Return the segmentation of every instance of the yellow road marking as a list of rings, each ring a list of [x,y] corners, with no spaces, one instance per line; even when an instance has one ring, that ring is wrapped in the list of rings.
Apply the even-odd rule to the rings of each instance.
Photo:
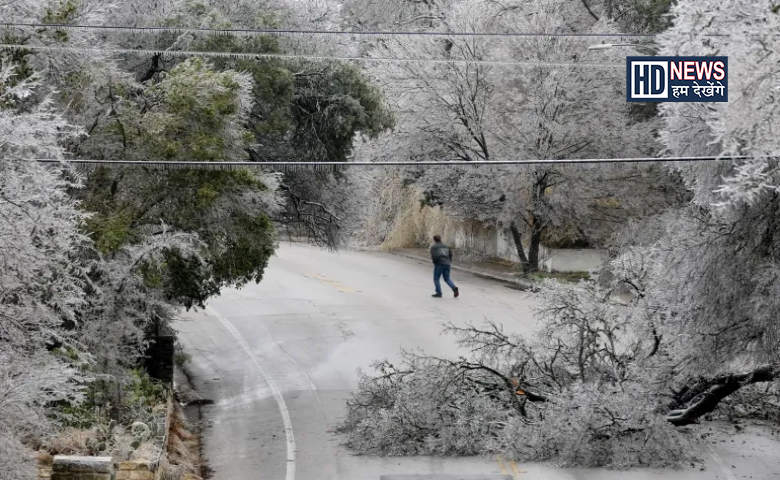
[[[505,467],[501,456],[500,455],[496,455],[496,459],[499,466],[502,474],[506,474],[508,473]]]
[[[516,480],[520,478],[520,473],[528,473],[524,470],[518,470],[517,466],[514,461],[510,461],[510,465],[513,472],[513,475]]]
[[[358,292],[350,287],[349,287],[327,278],[318,274],[314,274],[308,273],[303,276],[310,278],[314,278],[320,281],[337,289],[342,292],[353,293]]]

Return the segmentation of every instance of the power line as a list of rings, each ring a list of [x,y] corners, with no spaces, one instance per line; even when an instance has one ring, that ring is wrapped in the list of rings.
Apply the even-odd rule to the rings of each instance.
[[[315,35],[338,36],[417,36],[440,37],[490,37],[507,38],[518,37],[561,37],[582,38],[605,37],[628,38],[655,38],[655,34],[596,33],[542,32],[457,32],[425,31],[421,32],[409,31],[361,31],[339,30],[273,29],[251,29],[229,28],[224,29],[193,27],[171,27],[149,26],[136,27],[130,26],[90,25],[49,24],[41,23],[17,23],[5,22],[0,24],[0,28],[43,28],[59,30],[90,30],[125,31],[137,33],[166,32],[179,34],[184,33],[206,33],[224,35],[229,34],[252,35]]]
[[[320,162],[307,161],[299,162],[215,162],[193,161],[139,161],[117,160],[75,159],[71,160],[43,159],[33,160],[45,164],[68,164],[77,166],[100,167],[98,166],[169,168],[174,169],[231,169],[249,167],[259,168],[280,167],[373,167],[400,166],[417,167],[421,166],[432,167],[471,166],[526,165],[552,165],[559,164],[564,165],[626,163],[647,163],[724,161],[745,160],[753,158],[776,158],[769,156],[755,156],[744,155],[740,156],[662,157],[616,158],[560,159],[541,159],[490,161],[422,161],[418,162],[398,161],[376,162],[357,161],[353,162],[336,162],[332,161]]]
[[[311,60],[377,62],[429,63],[503,66],[526,67],[589,67],[604,68],[625,67],[625,63],[588,63],[566,62],[527,62],[492,60],[471,60],[428,58],[363,57],[318,55],[231,52],[190,51],[176,50],[135,49],[113,48],[75,47],[61,47],[34,45],[10,44],[0,44],[0,49],[31,50],[35,51],[120,54],[141,54],[178,57],[196,56],[213,58],[282,59],[302,59]]]

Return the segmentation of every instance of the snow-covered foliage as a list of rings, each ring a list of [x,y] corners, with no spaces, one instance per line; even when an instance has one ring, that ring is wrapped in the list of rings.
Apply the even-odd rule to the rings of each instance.
[[[275,174],[225,169],[199,171],[96,168],[82,178],[65,164],[44,166],[33,159],[96,158],[143,160],[276,160],[479,160],[644,156],[656,153],[655,132],[661,122],[624,102],[622,64],[626,49],[589,53],[584,38],[526,37],[513,38],[409,36],[401,39],[370,38],[339,44],[329,35],[247,36],[18,28],[4,30],[6,42],[79,47],[138,47],[155,51],[191,49],[293,53],[346,53],[450,60],[430,63],[376,62],[369,71],[393,100],[396,130],[376,140],[395,123],[380,94],[354,66],[313,62],[166,59],[160,56],[4,51],[0,57],[0,446],[0,470],[14,478],[32,477],[23,442],[47,432],[52,418],[77,424],[79,411],[66,408],[84,400],[98,406],[114,405],[149,341],[174,318],[177,307],[201,305],[223,286],[260,280],[275,246],[274,220],[322,245],[340,246],[356,212],[368,204],[376,222],[371,235],[422,196],[430,204],[443,203],[449,215],[512,230],[523,263],[535,269],[540,239],[561,234],[602,240],[629,216],[642,217],[679,202],[673,181],[659,168],[626,167],[433,169],[374,177],[318,171]],[[749,155],[749,161],[675,167],[693,193],[695,204],[629,224],[619,239],[622,249],[607,270],[612,281],[574,286],[548,283],[540,297],[541,332],[532,339],[504,333],[497,325],[449,329],[472,356],[452,361],[409,353],[397,371],[380,362],[380,377],[362,376],[344,427],[354,448],[368,454],[470,454],[505,452],[522,459],[547,459],[570,465],[662,465],[686,458],[688,451],[671,426],[691,423],[712,411],[720,400],[746,385],[775,381],[780,375],[778,315],[780,287],[780,174],[778,170],[778,8],[767,0],[680,0],[674,10],[675,25],[660,37],[664,54],[730,56],[732,101],[726,104],[667,104],[663,106],[662,145],[676,155]],[[617,19],[632,16],[630,24],[652,29],[646,14],[626,15],[630,4],[664,12],[670,0],[532,1],[447,0],[434,2],[361,0],[142,2],[0,0],[4,20],[51,23],[158,25],[187,27],[398,28],[415,31],[490,32],[617,32]],[[617,290],[633,292],[628,308],[608,301]],[[532,64],[519,68],[468,62],[501,59]],[[355,151],[354,138],[360,132],[367,140]],[[366,188],[369,201],[353,193]]]
[[[775,316],[780,306],[777,302],[778,276],[778,218],[780,179],[778,173],[780,114],[775,100],[780,89],[780,47],[776,37],[780,22],[780,13],[772,2],[731,0],[723,2],[681,1],[674,7],[675,25],[660,38],[664,55],[727,55],[729,59],[729,103],[700,104],[690,103],[664,104],[662,111],[665,123],[662,137],[671,154],[698,154],[745,155],[750,158],[743,161],[696,165],[679,169],[694,194],[694,206],[669,215],[664,219],[667,232],[653,246],[638,253],[651,259],[649,294],[657,303],[667,305],[663,325],[670,330],[666,337],[675,351],[672,357],[681,362],[674,373],[688,378],[702,375],[715,376],[734,371],[758,369],[763,365],[780,365],[779,332]],[[703,37],[717,32],[729,34],[727,38]]]
[[[363,374],[344,425],[351,445],[360,452],[463,454],[506,452],[518,458],[547,459],[569,464],[619,466],[676,463],[692,452],[671,427],[691,424],[718,412],[719,403],[739,391],[737,402],[750,401],[756,385],[775,385],[766,391],[777,393],[780,374],[780,331],[778,327],[780,266],[780,193],[777,95],[780,13],[772,2],[680,0],[673,9],[674,25],[661,36],[661,55],[729,55],[730,64],[730,102],[717,104],[671,103],[662,105],[662,141],[670,155],[748,155],[748,161],[694,164],[674,167],[690,190],[694,202],[627,223],[616,240],[619,252],[596,282],[565,286],[549,283],[543,289],[537,315],[541,326],[536,338],[508,335],[495,326],[450,329],[472,356],[450,361],[420,354],[410,355],[390,372],[390,365],[380,362],[376,375]],[[454,152],[486,159],[486,152],[478,135]],[[484,128],[489,117],[471,116],[465,127]],[[472,89],[466,99],[488,98],[489,89]],[[485,204],[479,196],[460,195],[461,205],[469,198]],[[609,132],[591,132],[595,137],[609,138]],[[616,294],[629,305],[615,305]],[[488,183],[472,190],[488,191]],[[473,207],[470,216],[486,210]],[[769,402],[763,409],[778,409]],[[749,404],[742,411],[757,411]]]
[[[363,152],[364,160],[491,161],[527,159],[600,158],[652,156],[657,148],[653,134],[657,121],[638,119],[622,95],[625,80],[621,66],[624,52],[613,49],[597,53],[588,52],[589,37],[460,37],[446,38],[413,36],[376,44],[371,51],[374,56],[440,58],[446,62],[377,65],[375,74],[388,92],[398,116],[398,127]],[[431,203],[441,202],[447,214],[459,220],[475,219],[498,229],[512,230],[513,236],[524,244],[517,253],[528,269],[538,269],[539,241],[604,242],[615,229],[616,220],[665,207],[670,196],[658,187],[671,183],[661,168],[629,166],[495,166],[475,168],[434,168],[409,175],[417,187],[429,193]],[[575,32],[579,33],[616,32],[615,26],[604,20],[596,22],[576,15],[577,4],[556,1],[503,3],[473,0],[453,2],[436,26],[455,32]],[[464,62],[494,60],[527,62],[524,66],[482,65]]]
[[[63,158],[61,142],[79,131],[70,126],[45,103],[21,109],[21,105],[36,86],[33,80],[19,78],[12,63],[0,70],[0,193],[0,443],[3,453],[0,457],[0,469],[11,478],[32,478],[26,456],[19,442],[26,435],[43,433],[48,424],[42,408],[50,402],[79,399],[79,385],[74,380],[80,376],[65,353],[77,343],[78,338],[61,328],[63,322],[77,322],[77,313],[84,303],[83,288],[87,280],[85,266],[78,260],[81,250],[89,247],[89,240],[77,229],[85,217],[65,190],[75,184],[64,177],[61,170],[29,161],[34,158]]]
[[[217,292],[220,279],[205,271],[207,246],[228,250],[218,241],[202,242],[195,232],[174,232],[166,224],[140,224],[131,242],[113,217],[107,220],[103,211],[88,214],[83,208],[98,202],[88,194],[95,190],[66,164],[63,146],[76,144],[84,132],[70,124],[55,109],[56,101],[39,95],[40,76],[27,70],[25,65],[5,64],[0,76],[0,307],[0,443],[3,447],[0,466],[15,479],[34,478],[34,465],[22,442],[32,445],[45,440],[55,424],[84,426],[100,420],[90,413],[95,407],[120,420],[126,388],[133,388],[131,370],[138,366],[151,337],[165,332],[179,307]],[[208,133],[220,140],[212,144],[200,143],[207,156],[237,155],[246,138],[239,125],[252,104],[247,97],[251,81],[238,73],[221,75],[196,63],[184,63],[172,75],[171,83],[161,82],[156,99],[168,108],[168,123],[156,116],[158,123],[203,138],[203,124],[210,121]],[[203,182],[199,194],[214,205],[210,215],[203,216],[216,234],[230,238],[235,227],[228,219],[276,212],[280,207],[277,175],[240,173],[236,177],[252,188]],[[216,101],[221,109],[216,114],[204,108],[195,116],[173,117],[178,110]],[[135,206],[142,182],[121,193],[136,197]],[[62,164],[44,165],[35,159],[60,159]],[[187,95],[186,88],[201,89],[201,95]],[[211,286],[209,290],[193,284],[199,280]],[[206,151],[216,146],[224,150],[216,153]],[[86,400],[89,409],[78,406]],[[264,256],[271,254],[261,245]],[[76,201],[82,195],[88,202]],[[89,234],[99,241],[95,246]]]
[[[56,426],[100,430],[109,417],[122,424],[150,407],[133,390],[150,341],[157,335],[170,334],[170,324],[180,307],[200,306],[224,286],[260,281],[276,242],[274,221],[305,226],[319,243],[335,246],[344,241],[345,211],[355,210],[347,182],[328,172],[295,176],[250,169],[219,168],[218,162],[253,160],[346,160],[357,132],[372,136],[393,123],[379,92],[369,84],[358,69],[344,64],[187,59],[171,60],[161,55],[101,54],[90,50],[99,48],[162,50],[252,50],[266,53],[325,52],[332,48],[307,36],[214,35],[206,33],[15,27],[3,26],[3,43],[45,47],[69,47],[74,51],[46,51],[11,48],[0,51],[0,452],[0,470],[14,479],[33,478],[34,470],[24,447],[50,446],[48,435]],[[103,0],[0,1],[3,21],[47,24],[200,27],[289,27],[330,29],[339,26],[339,3],[330,0],[207,2],[119,2]],[[65,158],[128,160],[203,160],[215,163],[211,170],[97,168],[86,171],[71,169]],[[61,164],[41,165],[36,159],[63,160]]]
[[[169,232],[163,224],[158,233],[147,237],[137,244],[124,247],[112,255],[101,258],[94,265],[90,273],[94,290],[81,312],[82,321],[78,328],[80,343],[85,351],[94,360],[91,371],[96,378],[120,383],[124,382],[128,371],[134,369],[148,346],[149,337],[163,330],[176,316],[176,305],[180,299],[159,288],[154,288],[168,272],[158,267],[167,260],[193,257],[201,261],[197,250],[202,246],[196,235]],[[113,396],[114,392],[107,388],[106,395]],[[175,257],[169,256],[172,252],[176,253]],[[119,401],[111,398],[113,404]]]
[[[149,405],[127,405],[140,397],[127,394],[134,386],[131,370],[140,367],[150,339],[165,333],[180,306],[200,303],[220,290],[218,285],[260,276],[273,247],[272,227],[267,217],[281,210],[278,175],[245,171],[163,174],[141,170],[76,172],[64,159],[75,155],[89,158],[243,160],[253,140],[245,125],[254,103],[252,77],[235,71],[221,71],[198,59],[181,62],[151,84],[139,84],[123,62],[96,55],[54,55],[4,51],[0,56],[0,288],[0,468],[14,479],[34,478],[35,469],[26,447],[41,445],[61,424],[91,429],[108,417],[129,422],[128,412],[139,413]],[[10,20],[52,23],[106,23],[118,5],[98,2],[15,3],[1,6]],[[76,47],[111,46],[111,40],[80,31],[7,30],[6,42],[38,44],[61,43]],[[243,257],[242,272],[230,258],[221,258],[228,253]],[[35,159],[62,159],[62,164],[39,164]],[[210,272],[205,265],[219,265],[219,259],[227,266]],[[211,230],[200,232],[194,220],[207,224]],[[180,222],[168,227],[170,217]],[[177,200],[179,211],[168,200]]]
[[[361,373],[358,390],[348,404],[348,416],[340,428],[348,434],[349,445],[364,454],[472,455],[502,453],[523,461],[551,461],[565,465],[604,466],[619,468],[634,466],[662,466],[678,463],[692,455],[686,441],[656,412],[660,395],[649,380],[644,359],[653,354],[654,341],[639,341],[636,311],[603,302],[607,292],[551,283],[546,284],[537,313],[543,322],[534,339],[506,333],[492,322],[483,326],[447,327],[447,331],[455,335],[460,346],[470,350],[470,356],[452,360],[405,352],[401,365],[377,362],[375,375]]]
[[[674,9],[676,17],[674,26],[661,36],[662,55],[720,55],[729,57],[729,103],[668,103],[661,106],[665,122],[662,137],[668,149],[679,155],[712,153],[726,155],[746,155],[754,157],[731,168],[715,165],[699,165],[681,170],[696,193],[696,201],[703,205],[727,202],[735,207],[743,203],[757,203],[774,194],[779,183],[776,162],[780,147],[777,131],[780,127],[780,110],[776,100],[780,90],[780,71],[777,67],[780,56],[780,47],[776,37],[780,24],[780,14],[772,1],[728,0],[723,2],[709,1],[679,1]],[[720,38],[709,34],[728,34]]]

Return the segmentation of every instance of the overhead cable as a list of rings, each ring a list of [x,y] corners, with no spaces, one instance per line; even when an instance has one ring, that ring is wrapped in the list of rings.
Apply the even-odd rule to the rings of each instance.
[[[513,165],[568,165],[591,164],[626,163],[645,163],[726,161],[745,160],[753,158],[765,158],[756,156],[743,155],[735,156],[662,157],[612,158],[560,159],[537,159],[485,161],[481,160],[473,161],[421,161],[417,162],[401,161],[370,162],[364,161],[340,162],[331,161],[317,162],[313,161],[251,162],[243,162],[227,161],[223,162],[185,161],[141,161],[119,160],[79,159],[34,159],[38,162],[48,164],[66,164],[78,166],[94,166],[174,168],[211,169],[226,169],[250,167],[260,168],[279,167],[370,167],[374,168],[387,166],[430,167],[471,166],[475,167],[484,166]]]
[[[408,31],[373,31],[286,29],[201,28],[197,27],[129,26],[97,25],[83,25],[0,22],[0,28],[42,28],[60,30],[124,31],[138,33],[163,32],[180,34],[185,33],[204,33],[224,35],[278,35],[282,36],[291,35],[363,36],[417,36],[440,37],[496,37],[500,38],[525,37],[563,37],[582,38],[605,37],[630,38],[655,38],[654,34],[596,33],[544,32],[478,32]]]
[[[265,53],[199,51],[111,48],[75,47],[44,46],[40,45],[6,44],[0,43],[0,49],[28,50],[49,52],[99,53],[110,54],[141,54],[177,57],[186,57],[195,56],[211,58],[278,59],[297,59],[327,61],[389,62],[410,63],[429,63],[529,67],[583,67],[606,68],[625,67],[625,63],[589,63],[567,62],[531,62],[492,60],[471,60],[432,58],[363,57],[345,56],[287,54]]]

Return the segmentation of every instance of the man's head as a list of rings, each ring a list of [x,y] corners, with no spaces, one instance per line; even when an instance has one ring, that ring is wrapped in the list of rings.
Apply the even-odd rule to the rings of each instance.
[[[433,238],[434,242],[441,242],[441,238],[440,235],[434,235]]]

